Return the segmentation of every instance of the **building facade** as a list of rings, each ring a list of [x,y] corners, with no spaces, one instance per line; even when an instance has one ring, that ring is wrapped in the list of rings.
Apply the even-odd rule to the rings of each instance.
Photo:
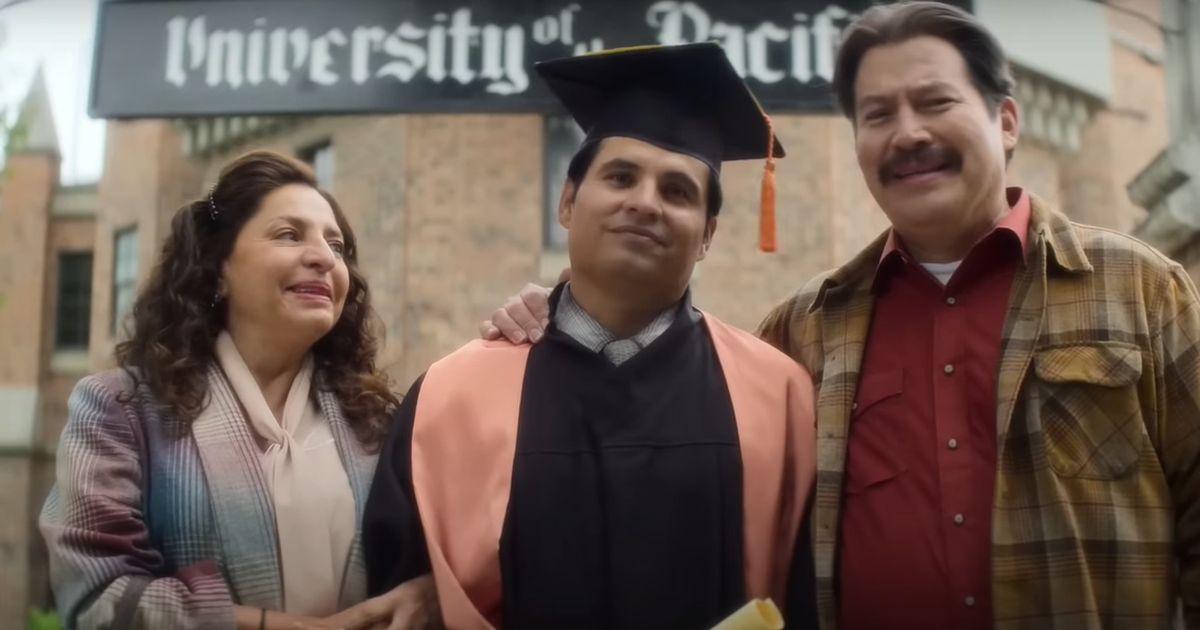
[[[0,628],[22,628],[29,604],[44,605],[50,600],[44,551],[33,517],[53,481],[54,451],[58,431],[42,419],[66,417],[66,398],[76,381],[89,370],[90,323],[98,201],[95,186],[59,186],[60,153],[43,78],[39,72],[18,118],[16,139],[8,153],[0,189],[0,331],[0,416],[0,577]]]

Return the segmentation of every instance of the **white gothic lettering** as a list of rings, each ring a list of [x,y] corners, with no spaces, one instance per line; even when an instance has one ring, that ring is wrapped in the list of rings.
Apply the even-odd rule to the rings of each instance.
[[[503,96],[525,93],[530,84],[529,59],[548,56],[530,48],[551,47],[555,54],[581,54],[606,47],[602,36],[591,35],[583,7],[575,2],[555,12],[519,23],[499,24],[476,20],[471,8],[461,7],[390,25],[364,24],[324,29],[273,23],[259,16],[244,28],[211,28],[206,16],[176,16],[166,22],[165,82],[180,89],[191,84],[240,90],[271,84],[286,86],[300,83],[329,88],[383,81],[476,85],[488,93]],[[649,31],[645,43],[678,44],[713,40],[720,41],[738,74],[768,86],[787,82],[807,84],[816,79],[831,80],[836,43],[842,27],[854,15],[834,3],[813,14],[794,12],[785,20],[764,20],[757,23],[737,23],[716,17],[699,2],[662,0],[650,3],[644,15]],[[598,2],[591,15],[602,10]]]

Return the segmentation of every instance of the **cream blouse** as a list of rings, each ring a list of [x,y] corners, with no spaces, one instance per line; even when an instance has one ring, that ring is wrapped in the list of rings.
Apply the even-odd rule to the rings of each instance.
[[[281,418],[275,418],[260,388],[227,331],[223,331],[216,341],[216,357],[240,403],[249,425],[256,436],[265,480],[274,505],[284,593],[284,612],[322,617],[337,612],[340,592],[355,532],[356,509],[349,481],[328,423],[310,395],[314,362],[309,356],[291,385]]]

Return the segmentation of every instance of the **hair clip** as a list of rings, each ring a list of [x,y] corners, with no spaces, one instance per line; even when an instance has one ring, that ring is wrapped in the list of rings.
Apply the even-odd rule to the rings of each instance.
[[[219,216],[220,212],[214,200],[215,184],[210,190],[208,197],[209,211],[211,219],[215,222]]]

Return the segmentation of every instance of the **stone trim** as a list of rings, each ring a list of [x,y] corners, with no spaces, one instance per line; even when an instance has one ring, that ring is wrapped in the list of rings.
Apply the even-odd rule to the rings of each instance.
[[[1200,178],[1193,177],[1190,173],[1200,173],[1200,133],[1195,133],[1188,137],[1176,139],[1127,185],[1128,194],[1135,203],[1147,209],[1148,217],[1134,230],[1134,235],[1169,255],[1173,255],[1189,244],[1200,230]]]
[[[27,451],[33,446],[34,430],[38,419],[39,393],[36,386],[0,386],[0,409],[4,409],[4,419],[0,424],[0,449],[9,450]]]
[[[244,116],[240,117],[217,117],[178,119],[173,122],[182,132],[184,153],[189,157],[203,157],[226,150],[235,145],[242,144],[263,136],[279,133],[298,126],[310,119],[306,117],[271,117]]]
[[[1019,67],[1013,67],[1016,84],[1015,96],[1021,108],[1022,118],[1021,130],[1024,139],[1032,139],[1066,153],[1075,153],[1079,150],[1082,130],[1102,104],[1099,100],[1071,87]]]

